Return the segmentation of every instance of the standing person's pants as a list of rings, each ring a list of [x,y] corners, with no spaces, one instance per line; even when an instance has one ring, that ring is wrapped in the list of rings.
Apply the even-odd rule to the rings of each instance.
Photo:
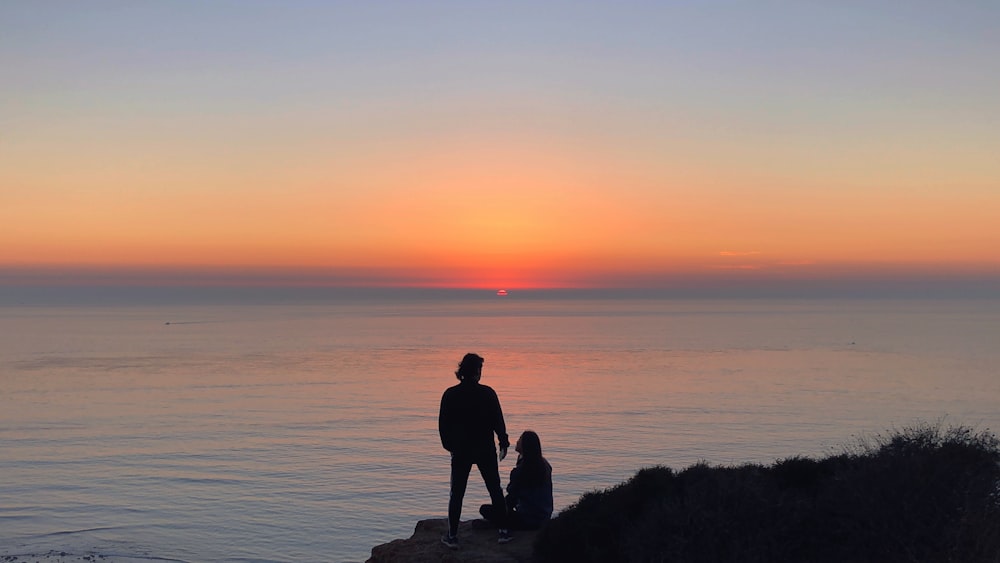
[[[449,533],[456,536],[461,515],[462,506],[472,465],[477,466],[489,492],[495,513],[502,516],[496,520],[499,527],[506,527],[506,504],[501,486],[496,452],[488,452],[478,455],[452,454],[451,461],[450,494],[448,509]]]

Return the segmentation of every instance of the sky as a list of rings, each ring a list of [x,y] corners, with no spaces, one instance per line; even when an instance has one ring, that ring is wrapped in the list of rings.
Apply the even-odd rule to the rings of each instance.
[[[1000,289],[1000,3],[904,1],[559,2],[113,1],[0,1],[0,284],[87,284],[381,286],[501,288],[652,288],[705,283],[835,283],[840,280],[980,280]]]

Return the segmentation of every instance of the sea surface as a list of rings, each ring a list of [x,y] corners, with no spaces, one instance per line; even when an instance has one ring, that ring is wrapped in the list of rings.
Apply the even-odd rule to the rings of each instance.
[[[99,554],[107,560],[204,561],[364,561],[374,545],[410,535],[417,520],[446,516],[449,459],[437,436],[436,419],[442,390],[456,382],[453,372],[466,351],[485,356],[483,382],[498,391],[512,439],[527,428],[537,431],[553,468],[557,511],[573,503],[584,492],[614,486],[645,466],[662,465],[680,469],[703,460],[712,464],[769,463],[788,456],[827,456],[868,437],[916,424],[966,425],[979,430],[1000,429],[1000,300],[767,300],[519,298],[515,291],[506,297],[331,299],[301,303],[3,305],[0,314],[0,555]],[[463,514],[471,519],[489,496],[474,471]],[[510,457],[500,465],[504,483],[514,460]]]

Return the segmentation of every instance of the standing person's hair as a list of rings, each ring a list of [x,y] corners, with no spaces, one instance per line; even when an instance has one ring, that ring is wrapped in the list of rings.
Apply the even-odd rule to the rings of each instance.
[[[482,357],[474,353],[468,353],[463,358],[455,372],[456,377],[461,381],[465,380],[467,376],[478,374],[481,371],[484,361]]]

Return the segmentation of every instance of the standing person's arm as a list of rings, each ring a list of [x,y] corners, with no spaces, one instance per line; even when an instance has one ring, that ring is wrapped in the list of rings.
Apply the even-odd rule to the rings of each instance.
[[[506,432],[506,428],[501,406],[498,398],[495,392],[493,393],[494,407],[494,416],[493,429],[498,437],[500,449],[504,451],[503,456],[509,448],[510,445],[509,438]]]
[[[454,446],[453,439],[454,432],[453,411],[450,404],[448,393],[446,391],[442,397],[439,412],[439,418],[438,423],[440,439],[443,447],[450,452],[453,451]]]

